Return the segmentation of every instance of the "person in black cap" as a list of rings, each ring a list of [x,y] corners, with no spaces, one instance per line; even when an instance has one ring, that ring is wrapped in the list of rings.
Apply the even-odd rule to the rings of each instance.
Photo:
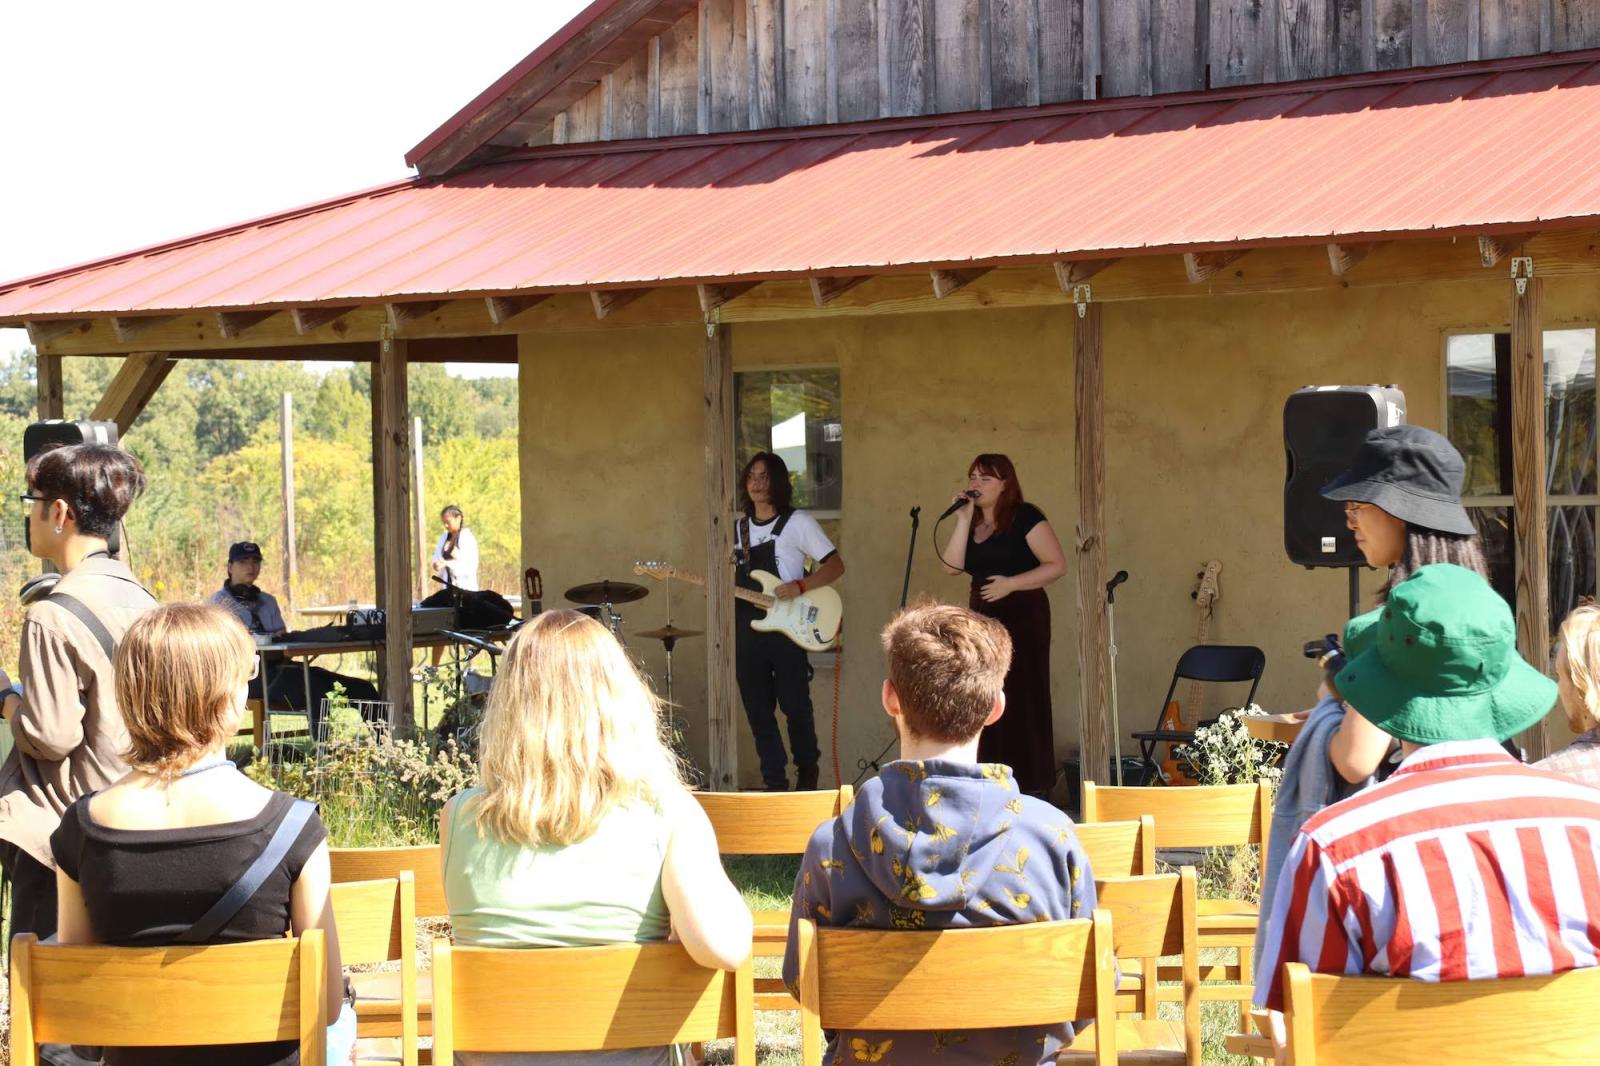
[[[263,558],[259,545],[254,542],[235,542],[229,549],[226,578],[222,588],[211,597],[211,602],[232,611],[259,642],[261,638],[275,638],[287,630],[277,601],[271,594],[260,590],[256,584],[262,568]]]
[[[1458,450],[1443,436],[1420,426],[1402,425],[1369,432],[1348,469],[1321,489],[1324,497],[1345,502],[1346,520],[1369,566],[1389,568],[1388,578],[1376,596],[1379,607],[1386,603],[1392,590],[1423,566],[1439,563],[1455,564],[1488,579],[1488,568],[1475,527],[1460,500],[1466,465]],[[1394,743],[1391,737],[1358,715],[1346,715],[1328,742],[1328,758],[1341,777],[1353,784],[1365,783],[1378,770]]]

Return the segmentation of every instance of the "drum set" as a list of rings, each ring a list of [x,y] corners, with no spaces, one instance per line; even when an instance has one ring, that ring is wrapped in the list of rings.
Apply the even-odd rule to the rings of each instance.
[[[567,601],[577,605],[577,610],[592,617],[610,630],[617,641],[625,647],[624,618],[618,606],[641,600],[649,595],[649,589],[638,584],[603,580],[568,588],[564,594]],[[680,628],[672,624],[669,619],[667,626],[638,632],[637,637],[662,641],[666,657],[665,681],[667,702],[673,703],[673,651],[678,640],[703,635],[703,631]]]

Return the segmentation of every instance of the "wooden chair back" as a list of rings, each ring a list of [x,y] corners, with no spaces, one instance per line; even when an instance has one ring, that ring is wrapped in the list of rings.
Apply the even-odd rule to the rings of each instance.
[[[819,1066],[822,1060],[822,1030],[916,1031],[1047,1025],[1080,1019],[1115,1017],[1111,916],[1097,908],[1092,918],[982,928],[920,932],[818,927],[811,920],[800,921],[798,939],[802,1066]],[[1117,1062],[1115,1026],[1111,1024],[1096,1050],[1096,1066],[1112,1066]],[[982,995],[951,995],[951,989],[983,989]]]
[[[403,871],[410,871],[414,876],[415,909],[417,917],[436,917],[448,914],[442,879],[441,854],[439,844],[380,848],[330,848],[332,882],[336,883],[397,878]]]
[[[717,838],[719,853],[726,855],[766,855],[803,854],[813,833],[820,824],[840,814],[853,801],[853,787],[844,785],[835,790],[782,793],[744,793],[698,792],[694,794],[711,822]]]
[[[564,1052],[651,1047],[734,1038],[736,1066],[755,1065],[752,970],[749,958],[736,972],[701,968],[679,944],[625,944],[583,948],[501,949],[457,947],[439,939],[433,951],[433,1062],[449,1064],[455,1051],[508,1052]]]
[[[1600,998],[1600,968],[1584,968],[1557,975],[1438,983],[1404,978],[1338,976],[1312,973],[1304,964],[1292,963],[1285,966],[1286,1023],[1291,1059],[1297,1066],[1436,1066],[1441,1062],[1470,1066],[1498,1066],[1505,1063],[1600,1062],[1600,1030],[1589,1013]]]
[[[1200,1066],[1202,1052],[1198,930],[1197,879],[1194,868],[1185,866],[1176,874],[1096,878],[1097,906],[1111,915],[1113,951],[1119,961],[1139,960],[1144,974],[1139,995],[1139,1012],[1146,1021],[1156,1020],[1156,966],[1163,956],[1181,956],[1183,1037],[1187,1066]]]
[[[1149,815],[1154,818],[1156,848],[1185,848],[1260,845],[1263,871],[1266,867],[1267,835],[1271,823],[1272,791],[1264,784],[1181,787],[1108,787],[1087,780],[1083,785],[1083,818],[1085,822],[1129,820]]]
[[[399,1005],[402,1066],[416,1066],[418,1059],[418,1039],[419,1031],[414,874],[406,869],[393,879],[335,883],[329,890],[340,941],[341,961],[347,965],[363,965],[399,961]],[[358,1037],[376,1035],[362,1030],[358,1018]]]
[[[324,1063],[327,1010],[324,933],[311,929],[301,937],[221,945],[136,948],[81,945],[40,945],[33,934],[20,934],[13,940],[10,982],[10,1062],[18,1066],[34,1066],[39,1062],[37,1044],[51,1043],[120,1047],[177,1046],[296,1041],[302,1063]],[[181,1004],[181,1009],[156,1010],[158,1004]]]
[[[1130,877],[1157,873],[1154,819],[1148,814],[1134,820],[1106,822],[1086,821],[1072,825],[1072,829],[1089,860],[1092,872],[1097,879],[1104,877]]]

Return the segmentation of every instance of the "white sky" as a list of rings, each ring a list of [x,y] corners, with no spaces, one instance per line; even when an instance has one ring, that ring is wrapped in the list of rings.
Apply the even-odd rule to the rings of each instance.
[[[268,5],[189,0],[58,0],[51,2],[0,1],[0,282],[248,219],[410,175],[404,153],[564,24],[588,0],[448,0],[276,0]],[[0,329],[0,354],[29,346],[25,331]],[[451,366],[455,373],[515,374],[515,367]]]

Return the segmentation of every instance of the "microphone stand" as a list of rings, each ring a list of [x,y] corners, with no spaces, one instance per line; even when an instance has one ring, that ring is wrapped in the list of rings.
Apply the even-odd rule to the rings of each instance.
[[[903,610],[908,603],[909,587],[920,520],[920,506],[910,508],[909,514],[911,525],[909,545],[899,606]],[[879,770],[882,759],[898,741],[898,734],[895,734],[875,758],[867,760],[858,760],[859,772],[854,784],[858,785],[869,767],[875,771]]]

